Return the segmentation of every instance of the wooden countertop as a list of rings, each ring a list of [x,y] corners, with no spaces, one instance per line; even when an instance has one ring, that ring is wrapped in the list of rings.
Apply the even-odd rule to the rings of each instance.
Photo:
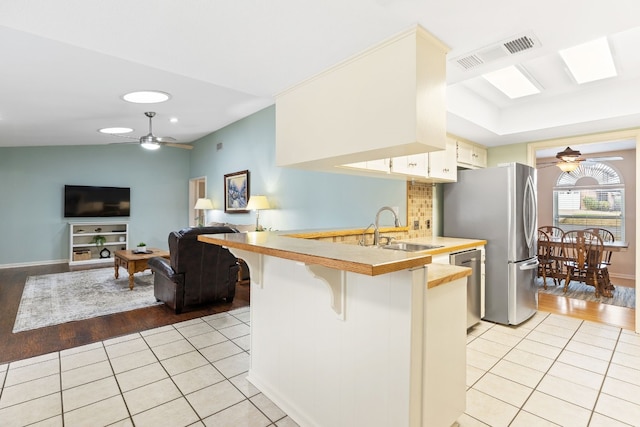
[[[429,237],[427,238],[399,239],[398,242],[404,242],[422,244],[443,245],[443,247],[428,250],[421,252],[431,255],[438,255],[446,253],[457,252],[474,248],[479,246],[483,246],[487,244],[487,240],[443,237]]]
[[[431,255],[426,253],[406,252],[320,241],[291,237],[284,232],[249,232],[247,233],[211,234],[198,236],[198,240],[231,248],[235,248],[278,257],[366,275],[374,276],[421,266],[431,263]]]
[[[427,288],[431,288],[448,283],[455,280],[469,276],[473,273],[470,268],[453,265],[433,263],[428,266],[427,275]]]
[[[455,252],[486,245],[486,240],[439,237],[408,239],[398,240],[404,242],[443,245],[443,247],[420,252],[409,252],[388,250],[313,240],[310,236],[326,235],[332,232],[299,231],[301,232],[257,232],[203,235],[197,237],[201,241],[302,262],[373,276],[430,264],[428,268],[428,289],[471,275],[471,269],[457,266],[442,264],[431,264],[431,256],[446,253]]]

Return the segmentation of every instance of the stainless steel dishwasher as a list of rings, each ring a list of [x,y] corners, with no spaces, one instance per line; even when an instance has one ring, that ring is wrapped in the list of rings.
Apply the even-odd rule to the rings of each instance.
[[[467,291],[467,329],[479,322],[481,317],[481,258],[482,254],[481,250],[473,249],[474,250],[463,251],[450,254],[449,264],[472,268],[472,274],[468,276]]]

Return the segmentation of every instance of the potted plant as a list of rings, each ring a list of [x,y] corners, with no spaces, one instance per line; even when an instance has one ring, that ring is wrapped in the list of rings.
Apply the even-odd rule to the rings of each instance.
[[[139,242],[137,246],[136,252],[143,253],[144,253],[147,251],[146,244],[145,242]]]
[[[97,247],[103,247],[106,241],[106,237],[102,235],[95,235],[92,241],[92,243],[95,243]]]

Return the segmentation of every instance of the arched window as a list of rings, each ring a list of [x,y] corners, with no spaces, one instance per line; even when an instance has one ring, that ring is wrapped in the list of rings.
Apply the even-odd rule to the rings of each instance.
[[[624,185],[617,171],[604,163],[590,162],[582,162],[573,172],[563,172],[559,177],[554,188],[554,225],[560,227],[565,231],[595,227],[608,229],[614,233],[616,240],[624,240],[624,204]]]

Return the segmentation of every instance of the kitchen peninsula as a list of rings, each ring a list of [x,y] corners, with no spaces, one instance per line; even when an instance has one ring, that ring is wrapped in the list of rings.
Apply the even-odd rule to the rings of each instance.
[[[470,270],[462,267],[432,264],[430,255],[288,237],[286,233],[251,232],[246,233],[203,235],[198,240],[224,246],[248,263],[251,273],[251,365],[247,379],[302,426],[450,426],[465,410],[466,278]]]

